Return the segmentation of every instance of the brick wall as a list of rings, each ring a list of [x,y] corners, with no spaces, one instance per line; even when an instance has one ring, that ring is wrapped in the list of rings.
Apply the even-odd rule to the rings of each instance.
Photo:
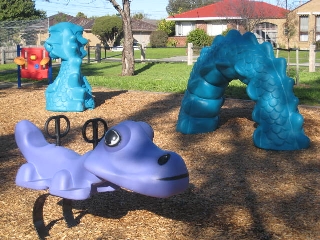
[[[168,41],[173,40],[177,42],[177,45],[175,46],[180,47],[186,47],[187,37],[185,36],[173,36],[175,37],[170,37],[169,36]]]

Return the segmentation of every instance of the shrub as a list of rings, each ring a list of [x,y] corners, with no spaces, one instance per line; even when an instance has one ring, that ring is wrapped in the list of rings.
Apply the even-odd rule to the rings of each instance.
[[[175,39],[169,39],[167,43],[167,47],[176,47],[176,46],[178,43],[179,42]]]
[[[165,31],[168,35],[169,36],[174,36],[175,32],[175,22],[173,21],[166,21],[165,19],[161,19],[163,20],[159,21],[157,30],[161,30]]]
[[[231,29],[232,28],[228,28],[224,30],[221,34],[222,36],[226,36]]]
[[[150,43],[151,47],[165,47],[167,43],[168,39],[168,35],[165,31],[161,30],[157,30],[157,31],[152,32],[150,36]]]
[[[209,36],[209,42],[210,44],[208,45],[211,45],[215,37],[216,36]]]
[[[193,43],[194,46],[200,47],[207,46],[211,45],[211,42],[212,38],[202,29],[195,29],[188,34],[187,39],[187,43]]]

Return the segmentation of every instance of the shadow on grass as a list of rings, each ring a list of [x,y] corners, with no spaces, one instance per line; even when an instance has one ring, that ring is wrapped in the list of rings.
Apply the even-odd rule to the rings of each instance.
[[[137,75],[143,72],[148,70],[149,69],[156,64],[154,63],[146,63],[143,67],[137,70],[135,70],[135,75]]]
[[[105,74],[105,70],[113,68],[118,68],[123,64],[120,62],[104,62],[100,63],[96,63],[86,64],[82,64],[81,69],[81,73],[85,76],[102,76]]]

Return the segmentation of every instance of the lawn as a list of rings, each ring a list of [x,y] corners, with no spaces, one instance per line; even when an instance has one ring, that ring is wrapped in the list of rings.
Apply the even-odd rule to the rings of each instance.
[[[149,91],[156,92],[164,92],[183,93],[186,89],[192,66],[189,66],[185,63],[135,63],[135,76],[121,76],[122,63],[118,62],[104,62],[98,63],[82,64],[82,73],[85,75],[92,86],[100,86],[112,89]],[[300,67],[299,78],[299,85],[294,85],[294,93],[300,100],[300,104],[309,105],[320,105],[320,72],[309,73],[307,67]],[[238,80],[232,80],[226,90],[225,95],[228,98],[243,99],[249,99],[246,93],[246,85]],[[16,64],[5,64],[0,66],[1,75],[0,76],[0,82],[17,82]],[[168,50],[164,48],[155,50],[151,48],[147,50],[152,58],[168,56]],[[288,75],[296,81],[297,79],[295,65],[288,67]],[[182,49],[180,48],[176,49],[172,48],[177,52],[172,51],[171,56],[177,56]],[[53,78],[58,74],[59,67],[53,67]],[[31,81],[23,78],[23,82],[29,82]],[[46,80],[42,83],[47,84]]]
[[[179,56],[184,56],[188,53],[185,47],[177,47],[167,48],[169,47],[163,48],[151,48],[149,47],[144,50],[146,60],[147,59],[159,59],[172,57]],[[101,50],[101,58],[104,59],[116,58],[120,59],[122,56],[122,52],[120,51],[115,51],[105,50],[103,47]],[[90,61],[95,61],[95,47],[90,47],[90,50],[88,55],[90,55]],[[141,50],[137,49],[134,52],[134,57],[137,61],[141,59]],[[84,61],[86,62],[88,61],[87,57],[85,57]]]

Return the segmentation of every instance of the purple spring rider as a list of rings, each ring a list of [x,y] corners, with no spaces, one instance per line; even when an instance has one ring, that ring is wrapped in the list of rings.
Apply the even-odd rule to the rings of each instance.
[[[82,155],[63,147],[48,143],[39,128],[27,120],[22,120],[16,125],[15,136],[16,142],[27,162],[19,168],[16,178],[16,185],[23,187],[37,190],[48,189],[50,194],[67,199],[76,200],[86,199],[96,193],[110,191],[123,188],[145,195],[160,198],[165,198],[183,192],[189,186],[189,174],[183,159],[175,152],[163,150],[153,143],[154,132],[150,125],[144,122],[125,121],[109,129],[102,139],[94,149]]]

